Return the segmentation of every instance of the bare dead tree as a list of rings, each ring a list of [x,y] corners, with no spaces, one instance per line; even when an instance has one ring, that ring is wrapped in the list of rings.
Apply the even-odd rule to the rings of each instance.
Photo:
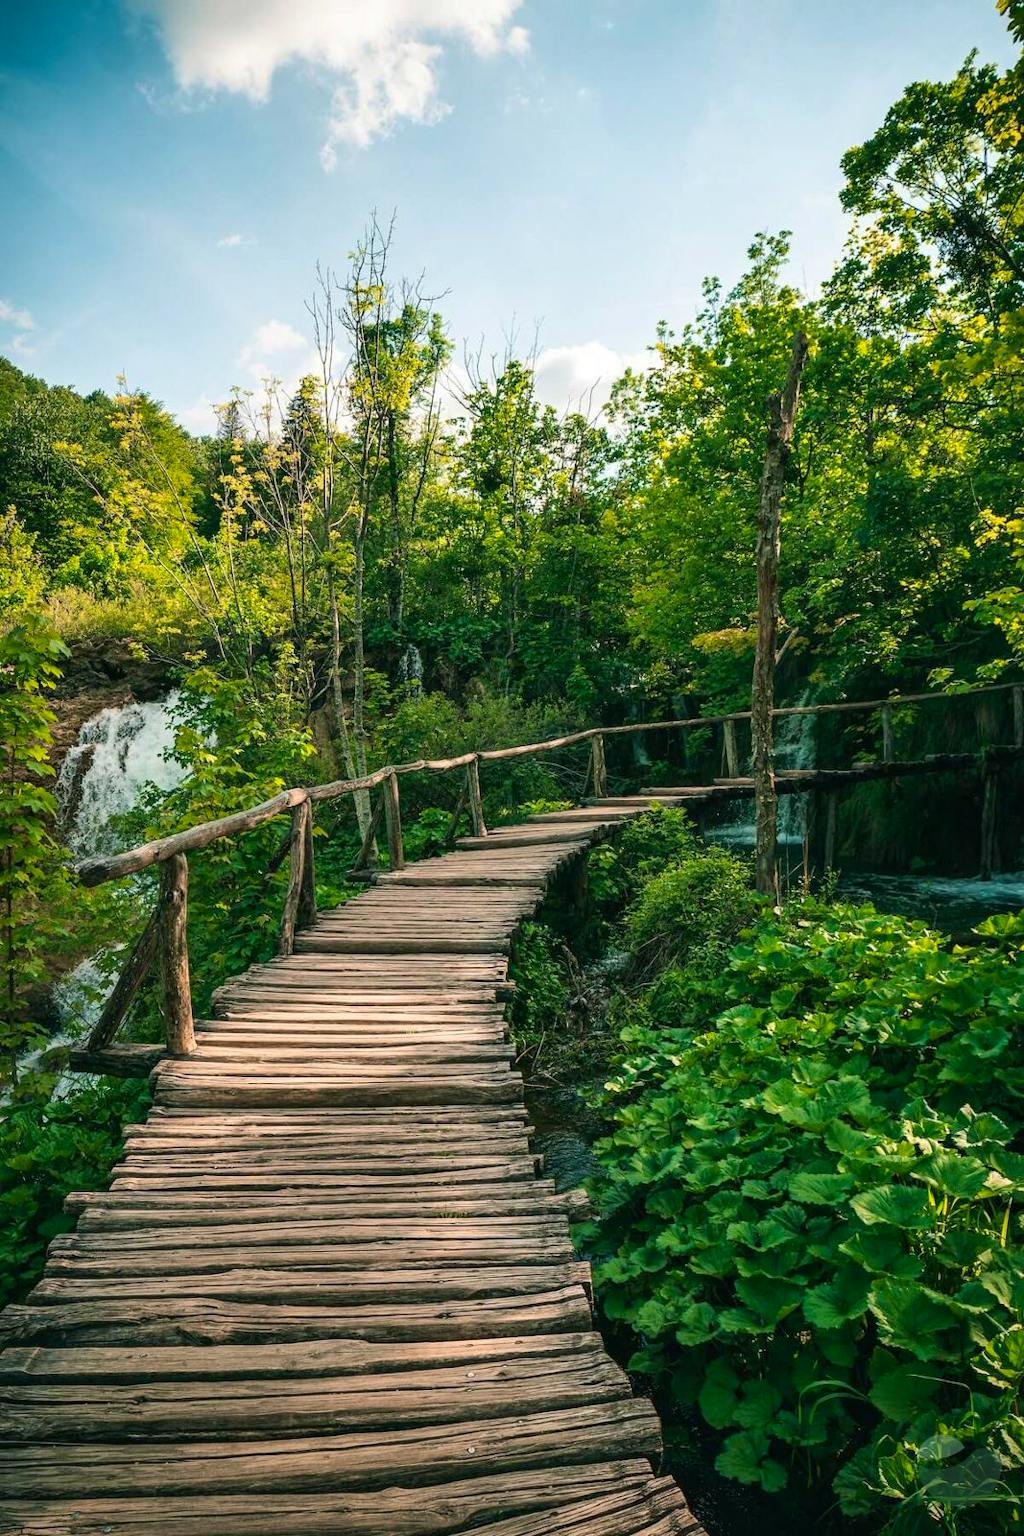
[[[777,892],[777,834],[778,812],[774,767],[773,711],[779,616],[778,574],[781,539],[781,509],[786,469],[790,456],[799,398],[801,377],[808,350],[808,339],[801,329],[794,338],[787,378],[782,392],[773,394],[768,401],[769,427],[759,498],[757,548],[757,636],[752,686],[751,723],[754,762],[756,886],[766,896]]]

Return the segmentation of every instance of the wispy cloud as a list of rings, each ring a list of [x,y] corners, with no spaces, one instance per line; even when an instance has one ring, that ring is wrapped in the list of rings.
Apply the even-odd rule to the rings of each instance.
[[[186,92],[223,90],[248,96],[256,104],[268,100],[275,72],[289,63],[306,63],[326,72],[334,82],[321,160],[327,170],[335,165],[339,146],[365,147],[404,121],[427,124],[440,120],[450,109],[440,96],[438,68],[446,43],[462,43],[484,59],[503,52],[522,57],[531,43],[525,26],[510,24],[524,0],[363,0],[325,0],[297,6],[293,0],[262,0],[261,5],[243,7],[240,0],[138,0],[142,10],[156,21],[178,86]]]
[[[248,243],[241,233],[234,232],[220,237],[216,242],[217,248],[236,248]]]
[[[6,324],[11,326],[17,331],[28,331],[34,329],[34,319],[27,309],[17,307],[4,299],[0,298],[0,324]]]
[[[651,366],[654,357],[648,352],[628,353],[617,351],[596,339],[585,343],[544,348],[538,354],[534,367],[536,389],[539,398],[561,410],[579,410],[588,415],[601,411],[607,403],[612,386],[628,367],[639,371]]]

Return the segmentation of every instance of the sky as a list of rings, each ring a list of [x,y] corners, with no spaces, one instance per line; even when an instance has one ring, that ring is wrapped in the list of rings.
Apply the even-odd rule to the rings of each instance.
[[[510,337],[537,356],[538,390],[560,408],[592,390],[597,401],[627,363],[641,363],[661,318],[678,328],[695,314],[704,275],[735,281],[757,230],[793,230],[793,279],[813,291],[841,252],[847,224],[838,202],[841,153],[869,135],[910,80],[949,78],[970,50],[1005,66],[1014,52],[993,0],[631,0],[51,0],[35,5],[0,4],[0,352],[49,382],[112,390],[120,373],[161,400],[193,431],[209,430],[233,384],[254,389],[268,372],[292,381],[310,360],[309,300],[317,261],[342,270],[372,211],[397,216],[392,264],[439,298],[458,351],[502,355]]]

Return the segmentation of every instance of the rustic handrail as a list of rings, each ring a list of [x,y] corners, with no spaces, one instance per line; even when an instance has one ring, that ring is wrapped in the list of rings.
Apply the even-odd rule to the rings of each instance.
[[[162,1003],[167,1049],[174,1055],[189,1055],[195,1048],[187,942],[187,854],[254,828],[290,811],[290,835],[271,863],[272,871],[288,855],[289,877],[279,938],[279,955],[294,953],[297,930],[312,924],[316,915],[313,828],[314,804],[380,786],[381,795],[365,830],[355,873],[364,874],[373,858],[377,829],[384,820],[391,869],[404,868],[399,778],[408,773],[465,770],[464,781],[445,843],[453,842],[463,808],[468,805],[474,837],[487,837],[478,765],[555,751],[589,741],[591,748],[588,776],[596,799],[608,796],[605,737],[655,731],[723,726],[723,751],[731,783],[740,787],[736,723],[752,718],[749,711],[589,728],[540,742],[471,752],[445,759],[421,759],[380,768],[362,777],[288,789],[257,805],[113,855],[85,860],[75,870],[83,885],[92,886],[160,865],[159,901],[148,924],[129,955],[123,973],[83,1050],[73,1052],[79,1070],[143,1074],[153,1065],[153,1046],[109,1047],[149,971],[158,959],[163,980]],[[1024,683],[991,684],[957,693],[917,693],[867,701],[846,701],[775,708],[773,717],[880,710],[882,735],[881,775],[917,770],[925,765],[894,763],[893,712],[894,707],[1013,690],[1014,749],[1017,756],[1024,752]],[[983,825],[983,873],[991,872],[994,856],[996,772],[986,764]],[[835,793],[829,795],[825,864],[831,864],[835,833]],[[839,783],[843,773],[811,776],[818,782]]]
[[[445,772],[483,762],[498,762],[548,752],[610,736],[676,729],[697,729],[749,721],[750,711],[735,712],[611,726],[597,726],[538,742],[466,753],[448,759],[422,759],[382,767],[367,775],[313,786],[288,789],[261,804],[153,841],[115,855],[87,859],[75,867],[82,885],[92,886],[133,874],[180,853],[195,852],[218,840],[245,832],[307,801],[317,803],[378,786],[395,777],[417,772]],[[775,708],[773,715],[778,718],[840,712],[870,712],[910,704],[960,699],[1016,689],[1015,699],[1024,695],[1024,683],[1000,683],[954,693],[915,693],[865,701],[842,701]]]

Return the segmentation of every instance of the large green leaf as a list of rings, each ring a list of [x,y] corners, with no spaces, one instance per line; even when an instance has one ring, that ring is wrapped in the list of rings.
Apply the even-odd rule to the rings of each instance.
[[[845,1200],[854,1186],[853,1176],[845,1174],[797,1172],[789,1183],[789,1191],[793,1199],[809,1204],[836,1205]]]
[[[768,1435],[761,1430],[746,1430],[728,1437],[715,1461],[715,1469],[723,1476],[750,1485],[759,1485],[769,1492],[779,1492],[787,1484],[786,1468],[769,1456],[770,1442]]]
[[[916,1166],[912,1176],[923,1181],[943,1193],[956,1198],[970,1199],[979,1193],[985,1185],[989,1171],[985,1164],[975,1157],[937,1150]]]
[[[846,1266],[834,1279],[809,1290],[803,1298],[803,1312],[812,1325],[828,1330],[836,1329],[863,1315],[867,1307],[871,1282],[868,1274]]]
[[[939,1373],[922,1365],[897,1365],[877,1380],[868,1393],[872,1403],[884,1417],[902,1424],[914,1419],[931,1401],[939,1391],[943,1378]]]
[[[891,1184],[877,1186],[859,1193],[852,1198],[850,1203],[861,1220],[869,1225],[881,1224],[897,1228],[923,1229],[932,1223],[932,1213],[926,1190]]]

